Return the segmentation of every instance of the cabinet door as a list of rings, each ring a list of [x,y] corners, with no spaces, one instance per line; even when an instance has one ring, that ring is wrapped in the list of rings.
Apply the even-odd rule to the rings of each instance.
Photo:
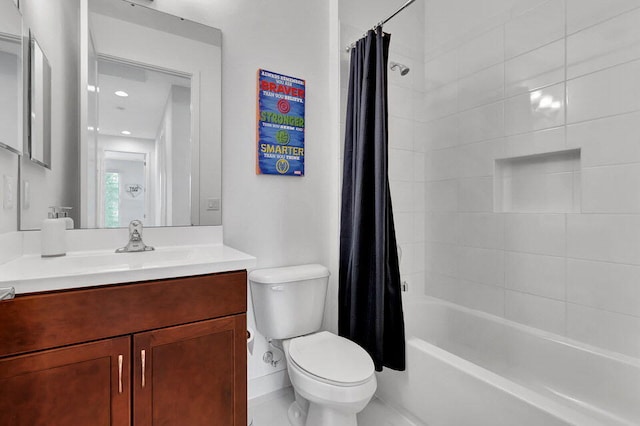
[[[190,426],[247,426],[246,366],[247,362],[246,343],[246,315],[237,315],[156,330],[134,335],[134,365],[133,369],[134,421],[135,426],[163,425]]]
[[[131,346],[129,337],[122,337],[2,359],[0,359],[0,425],[23,426],[47,425],[66,426],[88,425],[97,426],[125,426],[130,424],[131,400],[129,376]]]

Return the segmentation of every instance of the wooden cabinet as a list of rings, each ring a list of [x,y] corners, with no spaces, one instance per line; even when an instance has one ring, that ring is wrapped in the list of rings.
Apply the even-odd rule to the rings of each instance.
[[[50,425],[69,426],[85,425],[104,426],[129,424],[131,395],[129,384],[130,358],[130,338],[122,337],[69,347],[2,359],[0,361],[0,424],[16,426]]]
[[[0,380],[0,425],[169,425],[202,425],[243,426],[247,425],[246,406],[246,271],[23,296],[13,300],[0,302]]]

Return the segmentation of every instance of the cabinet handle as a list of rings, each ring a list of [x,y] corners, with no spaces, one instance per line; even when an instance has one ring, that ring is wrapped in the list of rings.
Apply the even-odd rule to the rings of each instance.
[[[123,355],[119,355],[118,358],[118,379],[119,393],[121,394],[123,391],[122,379],[123,359]]]
[[[141,350],[141,385],[143,389],[145,386],[145,362],[146,352],[145,350]]]

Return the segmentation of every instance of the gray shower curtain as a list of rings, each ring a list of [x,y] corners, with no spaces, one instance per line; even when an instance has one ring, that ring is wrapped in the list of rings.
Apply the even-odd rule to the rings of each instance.
[[[361,345],[371,356],[378,371],[385,367],[400,370],[405,369],[405,341],[398,256],[388,178],[387,67],[390,37],[379,27],[376,31],[370,30],[364,38],[358,41],[351,51],[351,62],[346,123],[341,211],[339,287],[339,334]]]

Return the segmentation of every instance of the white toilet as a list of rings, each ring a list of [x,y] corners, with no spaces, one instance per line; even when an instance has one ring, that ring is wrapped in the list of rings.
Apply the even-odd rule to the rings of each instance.
[[[374,394],[377,386],[373,363],[367,352],[354,342],[325,331],[319,332],[322,322],[329,272],[323,265],[314,264],[288,267],[254,270],[249,275],[257,328],[266,338],[281,340],[287,362],[288,372],[296,394],[296,399],[289,409],[289,420],[293,426],[357,426],[356,414],[364,409]]]

